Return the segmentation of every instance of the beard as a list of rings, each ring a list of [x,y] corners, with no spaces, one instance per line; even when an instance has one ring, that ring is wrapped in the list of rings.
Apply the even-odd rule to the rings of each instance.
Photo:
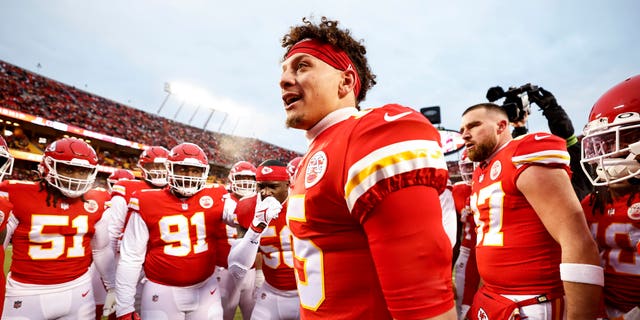
[[[471,161],[476,162],[480,162],[485,160],[489,158],[493,153],[497,144],[497,137],[491,136],[485,142],[481,143],[477,143],[474,148],[468,151],[468,157]]]

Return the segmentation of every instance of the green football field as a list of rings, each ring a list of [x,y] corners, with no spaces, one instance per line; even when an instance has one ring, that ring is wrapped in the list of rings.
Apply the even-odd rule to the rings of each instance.
[[[12,248],[10,245],[5,251],[4,270],[5,274],[8,272],[10,265],[12,253]],[[234,320],[242,320],[242,316],[239,309],[238,309],[234,318]],[[106,316],[105,318],[102,319],[106,319]]]

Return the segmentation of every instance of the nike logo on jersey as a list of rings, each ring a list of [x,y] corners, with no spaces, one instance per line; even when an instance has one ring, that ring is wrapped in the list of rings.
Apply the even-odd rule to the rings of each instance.
[[[210,292],[211,295],[214,295],[215,291],[216,293],[217,288],[211,291]]]
[[[412,113],[411,111],[406,111],[408,112],[405,112],[398,114],[392,116],[387,113],[384,114],[384,120],[388,122],[391,122],[401,118]]]
[[[534,135],[534,139],[536,140],[540,140],[550,137],[551,135],[542,136]]]
[[[83,298],[87,296],[89,292],[89,290],[81,294]]]

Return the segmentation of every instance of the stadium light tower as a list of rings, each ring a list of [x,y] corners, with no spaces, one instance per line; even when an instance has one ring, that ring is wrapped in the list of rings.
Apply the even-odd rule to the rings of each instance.
[[[158,116],[166,103],[168,99],[172,93],[171,90],[171,86],[169,82],[165,82],[164,87],[164,91],[168,93],[167,94],[165,98],[161,104],[157,112]]]
[[[205,130],[206,130],[206,128],[208,124],[216,110],[212,108],[211,107],[211,112],[208,117],[202,129]]]
[[[219,127],[218,132],[221,132],[222,127],[227,119],[227,118],[229,114],[230,113],[225,112],[224,111],[225,115]]]
[[[199,104],[196,108],[196,109],[190,118],[188,124],[191,125],[191,123],[198,111],[199,111],[200,106]]]

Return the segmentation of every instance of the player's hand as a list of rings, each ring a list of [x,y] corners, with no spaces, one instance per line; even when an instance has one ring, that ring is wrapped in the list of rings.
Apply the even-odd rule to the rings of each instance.
[[[260,195],[258,195],[255,212],[254,218],[251,225],[251,229],[256,232],[260,233],[269,225],[270,221],[277,218],[282,208],[282,206],[279,201],[272,196],[262,199]]]
[[[558,106],[556,99],[553,94],[541,87],[536,91],[528,95],[530,101],[537,104],[543,111]]]
[[[103,309],[103,316],[108,316],[116,311],[116,307],[115,300],[116,296],[115,293],[115,289],[109,289],[106,296]]]
[[[133,312],[117,317],[117,319],[115,320],[141,320],[140,316],[136,313],[134,312]]]

